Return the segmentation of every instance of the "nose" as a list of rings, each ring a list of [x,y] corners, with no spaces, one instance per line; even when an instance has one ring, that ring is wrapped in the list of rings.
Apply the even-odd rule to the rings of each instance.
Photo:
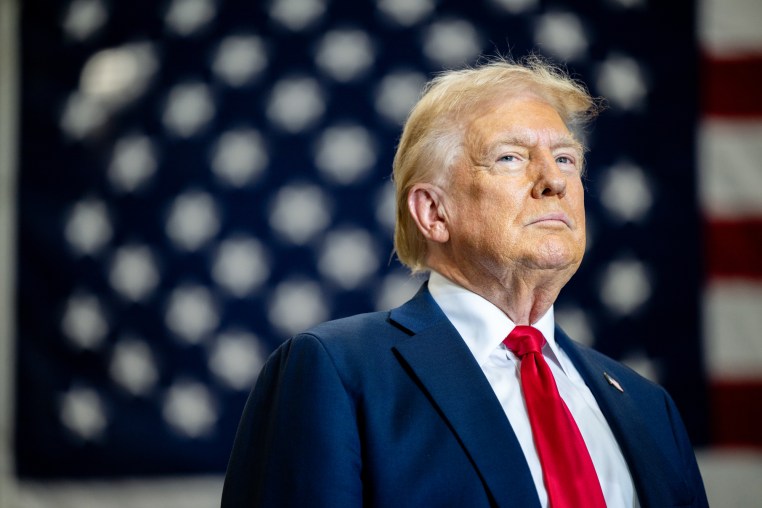
[[[540,160],[534,161],[535,171],[535,182],[532,191],[532,196],[537,199],[554,196],[564,197],[567,183],[566,178],[557,165],[554,157],[550,154],[543,154]]]

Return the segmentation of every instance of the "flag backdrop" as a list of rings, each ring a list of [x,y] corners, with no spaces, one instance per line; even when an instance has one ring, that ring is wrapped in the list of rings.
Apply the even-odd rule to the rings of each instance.
[[[587,177],[588,251],[584,263],[557,302],[557,318],[572,336],[625,363],[665,386],[677,401],[694,442],[759,446],[761,366],[762,292],[759,287],[762,228],[760,149],[762,106],[750,82],[760,82],[760,51],[716,54],[697,41],[695,2],[487,0],[274,0],[258,2],[207,0],[62,1],[25,0],[21,5],[20,112],[16,294],[15,470],[22,480],[141,477],[223,472],[246,396],[264,359],[282,340],[317,321],[398,305],[418,287],[392,255],[393,195],[389,172],[402,121],[426,81],[440,70],[474,63],[481,54],[525,55],[533,49],[564,65],[609,105],[585,139],[590,148]],[[743,411],[715,412],[739,397],[753,397]]]
[[[698,173],[706,258],[703,309],[704,336],[708,371],[711,381],[710,400],[712,405],[711,420],[713,444],[762,447],[762,289],[762,158],[762,97],[759,92],[762,81],[762,31],[752,25],[762,21],[762,4],[749,2],[745,9],[730,9],[719,1],[702,3],[700,34],[702,91],[698,140]]]

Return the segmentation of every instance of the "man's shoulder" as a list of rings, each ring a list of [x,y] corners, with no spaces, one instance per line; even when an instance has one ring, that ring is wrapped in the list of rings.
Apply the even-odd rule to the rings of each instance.
[[[390,310],[355,315],[321,323],[295,335],[282,343],[269,358],[264,372],[271,378],[280,376],[290,363],[302,365],[300,369],[312,371],[319,370],[321,365],[337,373],[344,383],[354,391],[359,391],[364,379],[390,375],[394,371],[390,367],[396,362],[393,347],[409,335],[392,324],[389,319]]]
[[[311,335],[322,339],[337,338],[353,336],[360,332],[371,330],[377,331],[378,328],[382,328],[388,326],[388,319],[391,311],[378,311],[358,314],[323,322],[313,326],[299,335]]]
[[[284,344],[287,349],[303,347],[309,343],[335,357],[358,356],[356,355],[368,356],[382,349],[389,350],[398,340],[408,335],[394,325],[389,318],[391,311],[378,311],[359,314],[319,323],[287,340]]]
[[[380,342],[384,343],[390,340],[395,341],[415,333],[413,330],[424,328],[444,316],[436,313],[435,305],[428,295],[425,285],[419,292],[407,301],[392,309],[357,314],[319,323],[297,335],[294,339],[301,337],[312,337],[325,344],[334,346],[363,344],[369,342],[376,344]]]
[[[578,343],[580,342],[572,341],[574,347],[580,355],[585,356],[595,364],[599,366],[610,378],[632,388],[654,395],[661,396],[666,393],[662,386],[638,372],[631,367],[591,347]]]

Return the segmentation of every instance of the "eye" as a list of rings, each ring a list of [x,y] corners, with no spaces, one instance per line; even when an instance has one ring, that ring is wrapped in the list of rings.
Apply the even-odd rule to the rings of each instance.
[[[571,157],[567,156],[560,156],[556,157],[556,162],[560,164],[573,164],[576,162]]]
[[[518,161],[518,157],[515,155],[504,155],[499,158],[499,161],[509,162],[513,162]]]

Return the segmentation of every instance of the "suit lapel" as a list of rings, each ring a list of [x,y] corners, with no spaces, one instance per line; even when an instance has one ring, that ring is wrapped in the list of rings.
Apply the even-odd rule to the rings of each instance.
[[[619,380],[604,376],[605,368],[580,346],[571,341],[560,328],[556,326],[556,340],[572,361],[597,401],[613,432],[621,448],[633,476],[640,502],[642,507],[680,505],[689,502],[692,496],[686,484],[667,480],[682,477],[660,450],[648,430],[648,423],[642,417],[626,386],[619,385]]]
[[[414,299],[390,314],[392,322],[406,329],[411,336],[394,347],[395,352],[416,379],[418,384],[449,426],[482,479],[497,506],[539,506],[539,500],[525,459],[517,439],[490,385],[465,343],[435,303],[424,285]]]

